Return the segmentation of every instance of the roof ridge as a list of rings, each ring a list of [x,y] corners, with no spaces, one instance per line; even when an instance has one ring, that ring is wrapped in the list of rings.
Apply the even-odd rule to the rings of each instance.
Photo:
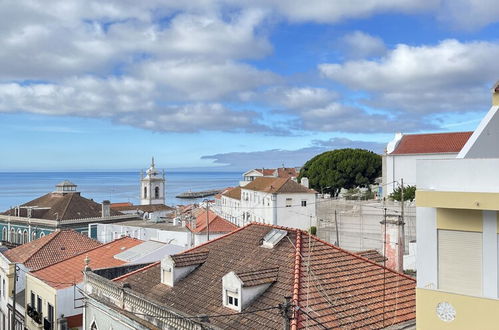
[[[102,248],[106,246],[116,242],[123,239],[128,238],[135,240],[139,240],[131,237],[125,236],[112,241],[84,251],[62,260],[52,264],[46,266],[42,268],[38,269],[34,272],[32,273],[35,273],[44,269],[68,260],[82,255],[90,252],[97,249]]]
[[[472,133],[475,131],[458,131],[456,132],[443,132],[425,133],[402,133],[404,138],[404,136],[428,135],[445,134],[459,134],[468,133]]]
[[[61,232],[61,231],[62,230],[58,229],[53,233],[53,236],[49,239],[37,249],[32,253],[31,254],[23,263],[27,263],[30,259],[44,247],[55,239]],[[48,236],[50,236],[49,234]],[[32,242],[34,242],[33,240]]]
[[[66,213],[73,198],[74,194],[75,193],[71,193],[64,208],[61,217],[60,215],[60,219],[61,221],[64,217]],[[56,220],[58,220],[57,218]]]
[[[387,267],[383,265],[381,265],[369,259],[356,254],[352,252],[339,247],[334,245],[319,238],[313,235],[309,236],[316,240],[333,248],[351,255],[362,260],[364,260],[372,264],[385,269],[389,271],[398,275],[400,275],[409,279],[415,282],[416,280],[413,278],[403,273],[401,273],[397,271]],[[387,256],[382,256],[385,257]]]
[[[296,234],[295,255],[294,270],[293,293],[292,298],[293,304],[297,307],[299,307],[299,298],[301,278],[301,237],[302,231],[296,228]],[[299,316],[299,310],[295,310],[295,314],[291,322],[291,329],[295,330],[298,328]]]

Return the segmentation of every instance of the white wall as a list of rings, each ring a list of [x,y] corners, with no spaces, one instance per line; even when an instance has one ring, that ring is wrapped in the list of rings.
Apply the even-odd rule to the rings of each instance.
[[[219,210],[215,208],[214,211],[223,218],[239,226],[243,225],[242,223],[241,200],[234,199],[223,195],[221,197]]]
[[[417,287],[422,288],[437,289],[438,279],[438,258],[437,238],[436,215],[436,209],[433,208],[417,207],[416,229],[417,241],[417,252],[416,265],[418,273],[417,274]]]
[[[418,170],[417,174],[418,190],[458,191],[459,192],[499,192],[499,175],[497,175],[499,168],[499,159],[448,159],[446,160],[435,160],[431,161],[425,160],[418,160]]]
[[[106,243],[110,242],[124,235],[146,241],[149,240],[156,240],[162,242],[169,243],[186,247],[191,247],[191,233],[188,229],[182,230],[165,230],[154,228],[149,228],[130,226],[125,226],[117,224],[97,224],[97,239],[99,242]],[[91,232],[89,226],[89,233]]]
[[[316,194],[277,194],[277,225],[294,228],[297,228],[307,230],[312,226],[316,226]],[[286,199],[291,197],[291,207],[286,207]],[[302,201],[306,201],[306,206],[302,208],[301,203]]]
[[[56,319],[59,319],[62,315],[67,316],[71,316],[75,315],[82,314],[83,310],[82,308],[75,308],[75,306],[83,306],[83,300],[73,300],[76,299],[82,298],[82,294],[77,289],[72,286],[66,288],[57,290],[56,303],[57,303],[56,310]],[[79,288],[83,288],[83,282],[79,282],[81,283],[76,284]]]
[[[392,183],[395,181],[399,182],[403,178],[405,186],[410,185],[416,185],[416,166],[417,160],[424,159],[452,159],[457,157],[457,153],[442,153],[440,154],[422,154],[400,155],[386,155],[386,180],[383,180],[386,185],[383,189],[383,196],[387,196],[393,192],[395,188],[399,187],[397,183]]]

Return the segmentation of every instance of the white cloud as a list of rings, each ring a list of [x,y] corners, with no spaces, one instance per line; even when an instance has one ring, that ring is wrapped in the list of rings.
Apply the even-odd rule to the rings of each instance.
[[[257,123],[260,115],[252,111],[233,111],[218,103],[207,104],[199,103],[182,106],[172,106],[162,107],[153,112],[144,112],[121,116],[115,119],[120,123],[156,131],[181,132],[193,132],[207,130],[238,131],[267,131],[268,128]]]
[[[306,87],[293,87],[278,86],[270,88],[264,92],[263,99],[268,102],[285,108],[287,110],[299,110],[323,106],[327,104],[333,100],[338,98],[340,96],[335,92],[326,88]]]
[[[494,64],[499,56],[499,44],[495,43],[482,41],[463,43],[456,40],[445,40],[436,45],[412,46],[400,44],[380,60],[366,60],[350,61],[340,64],[325,64],[319,65],[319,70],[324,76],[348,86],[353,89],[371,92],[372,96],[370,103],[392,109],[426,113],[442,110],[449,111],[477,110],[468,107],[480,105],[479,100],[486,95],[487,89],[499,75],[499,67]]]
[[[278,76],[270,72],[258,70],[248,65],[229,61],[224,61],[220,62],[214,61],[190,59],[185,60],[159,61],[153,61],[147,62],[140,66],[137,74],[145,79],[149,79],[157,82],[159,86],[164,86],[168,88],[163,92],[172,100],[191,100],[202,101],[219,100],[241,91],[250,90],[257,87],[266,85],[278,81]]]
[[[469,30],[474,30],[499,21],[499,7],[496,0],[443,0],[439,11],[436,16],[442,21],[453,25],[459,28]]]
[[[385,54],[386,50],[385,44],[382,39],[378,37],[372,36],[361,31],[355,31],[346,35],[339,40],[340,47],[346,53],[348,57],[356,59],[369,57],[374,56],[379,56]]]

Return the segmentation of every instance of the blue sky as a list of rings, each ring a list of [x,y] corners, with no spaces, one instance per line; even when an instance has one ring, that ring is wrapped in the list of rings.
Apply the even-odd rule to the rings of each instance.
[[[499,7],[491,0],[456,0],[288,1],[270,0],[264,1],[204,0],[184,2],[174,1],[75,1],[28,2],[1,2],[0,8],[0,145],[3,156],[0,160],[0,171],[122,169],[144,168],[153,154],[159,166],[169,169],[188,168],[210,168],[216,170],[237,170],[254,167],[298,166],[317,153],[336,148],[358,147],[380,152],[395,132],[427,132],[473,130],[490,106],[490,88],[499,77]]]

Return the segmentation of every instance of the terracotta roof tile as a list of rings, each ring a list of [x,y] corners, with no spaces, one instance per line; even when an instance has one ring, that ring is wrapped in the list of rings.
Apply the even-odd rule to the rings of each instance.
[[[278,275],[279,267],[272,267],[274,268],[262,269],[258,270],[236,273],[236,275],[240,278],[243,283],[243,287],[249,287],[268,283],[272,283],[276,281]]]
[[[209,229],[210,233],[226,233],[230,232],[239,228],[239,227],[232,223],[224,219],[213,212],[208,210]],[[188,223],[186,227],[195,233],[207,232],[206,209],[199,208],[195,213],[194,211],[196,225],[195,227]]]
[[[355,253],[361,256],[377,263],[383,263],[383,262],[388,259],[385,257],[376,250],[367,250],[358,252]]]
[[[251,284],[276,279],[261,295],[255,298],[245,311],[266,308],[282,303],[284,297],[294,294],[295,302],[319,322],[328,328],[378,328],[415,319],[415,280],[352,253],[341,249],[299,230],[253,223],[224,236],[189,250],[185,254],[208,252],[205,262],[171,288],[160,282],[160,263],[149,266],[130,275],[121,277],[119,281],[127,282],[133,290],[164,306],[169,306],[190,315],[232,313],[222,303],[222,277],[232,270]],[[282,328],[282,317],[276,308],[255,313],[237,314],[229,317],[209,319],[213,326],[228,329],[253,329],[257,328],[278,329]],[[273,228],[288,230],[287,236],[271,249],[261,247],[262,238]],[[320,327],[304,313],[298,311],[296,315],[296,327],[316,329]]]
[[[114,258],[115,255],[142,243],[143,241],[128,237],[124,237],[108,243],[104,244],[73,257],[30,273],[34,276],[40,279],[55,288],[60,289],[71,286],[71,283],[80,283],[83,279],[82,271],[85,265],[85,260],[87,256],[90,260],[89,266],[93,269],[105,268],[110,267],[124,265],[127,262]]]
[[[93,200],[82,197],[79,192],[64,193],[52,192],[21,205],[20,216],[27,217],[27,209],[21,207],[26,206],[33,206],[31,217],[36,218],[52,220],[63,220],[101,217],[102,211],[102,205],[93,201]],[[3,215],[15,215],[15,209],[11,209],[4,212]],[[111,209],[111,215],[120,215],[121,213]]]
[[[172,211],[175,209],[164,204],[139,205],[135,205],[131,204],[130,205],[126,205],[118,206],[111,205],[111,209],[113,210],[120,211],[132,211],[139,210],[145,212],[167,211]]]
[[[233,199],[240,200],[241,200],[241,188],[239,185],[238,187],[232,188],[222,193],[222,195]]]
[[[204,251],[200,252],[194,252],[175,255],[172,255],[171,257],[175,263],[176,268],[177,267],[184,267],[193,265],[197,265],[201,264],[205,262],[208,256],[208,251]]]
[[[73,230],[58,230],[51,234],[4,252],[4,255],[10,260],[14,262],[22,263],[28,268],[33,271],[61,261],[74,256],[88,250],[101,246],[102,244],[92,239]]]
[[[393,152],[389,155],[402,154],[420,154],[443,153],[459,153],[470,137],[473,132],[455,132],[451,133],[416,134],[404,135]]]
[[[243,189],[265,192],[270,193],[316,193],[314,190],[307,188],[300,184],[288,178],[259,177],[252,181],[242,188]]]

